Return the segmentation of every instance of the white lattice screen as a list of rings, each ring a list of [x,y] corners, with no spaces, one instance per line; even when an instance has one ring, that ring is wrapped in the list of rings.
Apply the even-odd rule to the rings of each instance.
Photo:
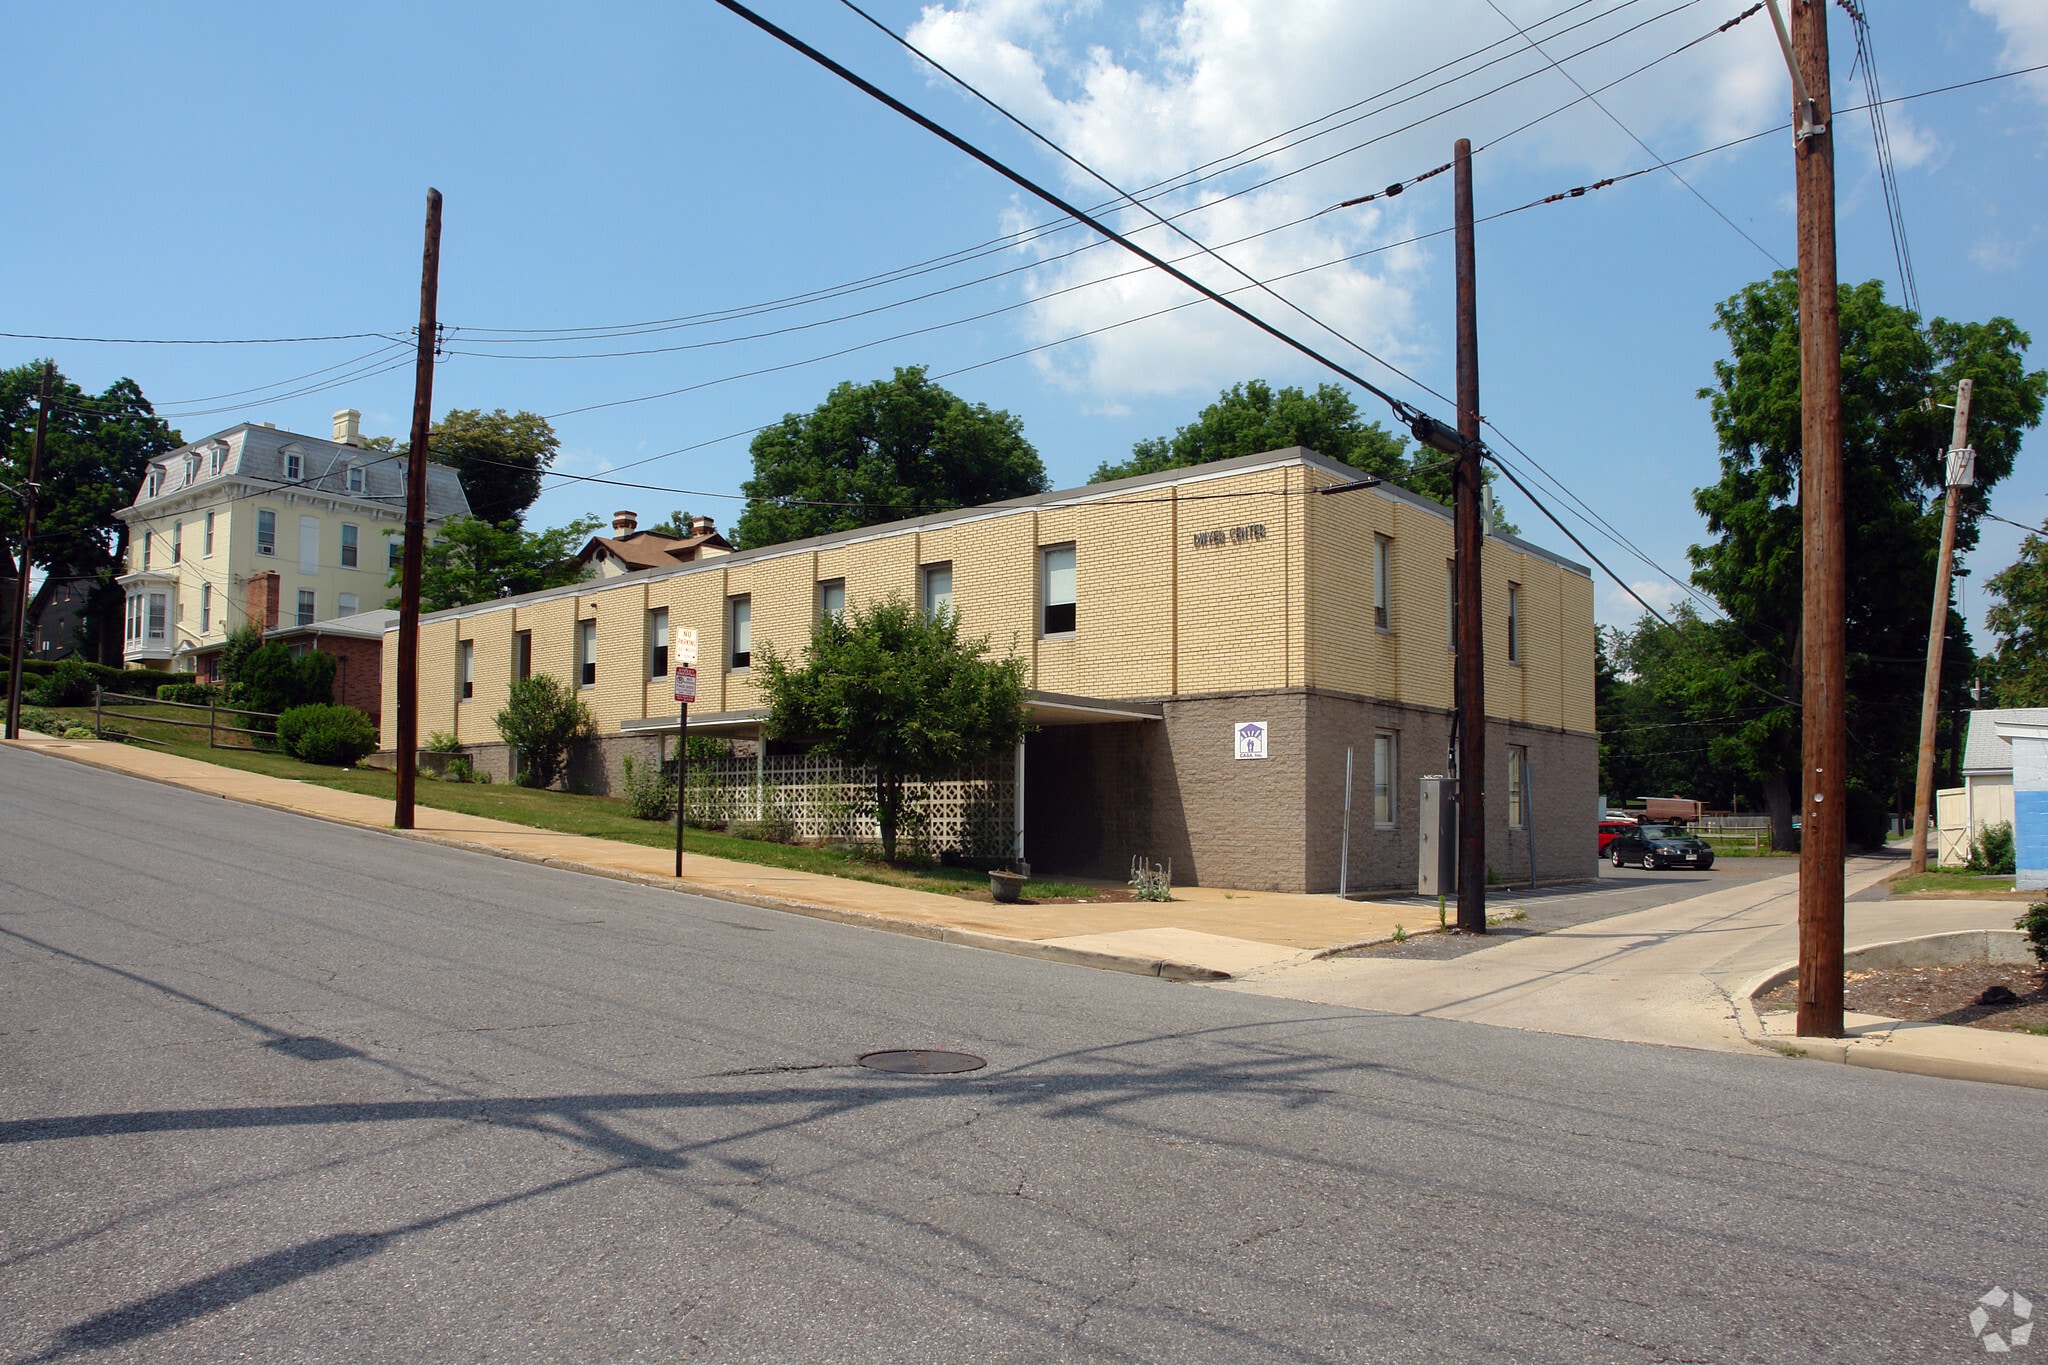
[[[799,838],[878,843],[880,831],[873,815],[872,770],[846,767],[836,760],[813,755],[780,755],[758,760],[750,756],[690,762],[687,809],[690,819],[722,824],[779,817],[793,824]],[[951,780],[910,786],[902,837],[914,848],[931,854],[946,849],[977,857],[1001,857],[1011,852],[1014,834],[1014,757],[1004,756]]]

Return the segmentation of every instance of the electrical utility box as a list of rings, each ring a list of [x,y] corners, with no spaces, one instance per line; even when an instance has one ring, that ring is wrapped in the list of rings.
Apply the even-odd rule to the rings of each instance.
[[[1418,894],[1425,896],[1453,896],[1456,892],[1457,844],[1457,779],[1441,775],[1428,775],[1421,778]]]

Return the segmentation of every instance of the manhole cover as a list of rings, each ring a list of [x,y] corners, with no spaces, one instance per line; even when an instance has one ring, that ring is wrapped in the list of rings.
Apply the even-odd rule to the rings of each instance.
[[[896,1074],[929,1075],[962,1073],[981,1069],[987,1065],[984,1058],[960,1052],[922,1049],[873,1051],[858,1058],[858,1064],[867,1068]]]

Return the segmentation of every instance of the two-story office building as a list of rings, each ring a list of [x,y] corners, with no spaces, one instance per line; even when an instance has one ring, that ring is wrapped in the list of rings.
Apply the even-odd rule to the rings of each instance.
[[[209,674],[227,634],[252,619],[264,627],[310,623],[383,606],[389,573],[402,551],[406,467],[404,459],[363,446],[359,411],[336,412],[332,441],[247,423],[188,444],[153,461],[131,505],[117,514],[130,526],[126,571],[118,580],[125,588],[124,657],[129,666]],[[428,466],[428,528],[469,509],[453,468]]]
[[[1022,852],[1036,871],[1121,877],[1134,854],[1172,861],[1180,882],[1302,891],[1335,890],[1343,851],[1346,759],[1353,772],[1348,874],[1353,888],[1415,885],[1420,777],[1445,771],[1453,693],[1451,521],[1445,508],[1393,486],[1320,492],[1358,479],[1353,469],[1299,447],[907,520],[423,616],[419,725],[489,748],[513,679],[544,672],[575,685],[595,716],[597,761],[581,765],[598,791],[625,752],[648,751],[678,727],[667,666],[673,632],[693,627],[700,645],[700,693],[691,728],[738,737],[758,736],[764,709],[751,664],[764,647],[799,658],[820,615],[892,595],[956,612],[965,631],[1024,661],[1034,726],[1022,753]],[[1490,862],[1505,877],[1556,880],[1596,873],[1593,589],[1588,570],[1514,537],[1493,536],[1484,548]],[[395,734],[395,651],[387,638],[384,734]]]

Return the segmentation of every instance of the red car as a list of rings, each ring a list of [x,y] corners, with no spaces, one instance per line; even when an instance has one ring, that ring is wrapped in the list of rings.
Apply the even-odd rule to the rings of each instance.
[[[1605,854],[1611,841],[1619,835],[1634,832],[1638,827],[1636,821],[1621,819],[1604,819],[1599,822],[1598,831],[1598,851],[1601,856]]]

